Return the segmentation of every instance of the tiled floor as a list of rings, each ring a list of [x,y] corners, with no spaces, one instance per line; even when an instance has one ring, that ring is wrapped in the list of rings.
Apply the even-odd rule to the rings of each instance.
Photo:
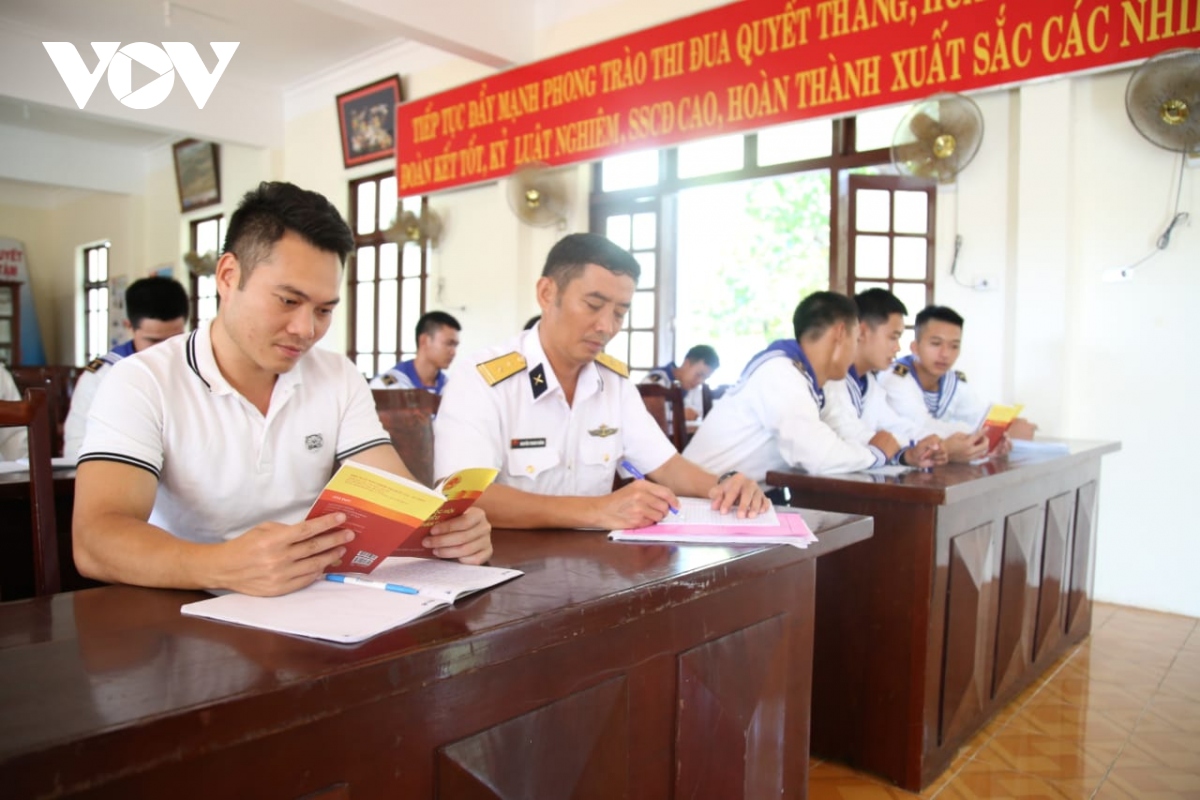
[[[960,751],[953,765],[919,797],[958,800],[1048,799],[1155,800],[1170,798],[1200,798],[1200,620],[1097,603],[1094,610],[1092,636],[1053,666]],[[810,766],[809,800],[868,800],[918,797],[865,774],[856,773],[839,764],[813,759]]]

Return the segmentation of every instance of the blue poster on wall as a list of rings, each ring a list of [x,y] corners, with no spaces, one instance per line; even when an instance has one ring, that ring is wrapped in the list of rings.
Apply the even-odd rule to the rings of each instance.
[[[0,238],[0,280],[20,283],[20,354],[13,358],[14,365],[37,366],[46,364],[44,349],[25,258],[23,243],[12,238]]]

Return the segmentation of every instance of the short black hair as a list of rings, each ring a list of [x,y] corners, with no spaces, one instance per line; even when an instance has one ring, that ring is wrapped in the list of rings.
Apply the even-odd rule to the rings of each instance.
[[[927,323],[932,320],[942,321],[956,326],[961,329],[964,325],[964,318],[949,307],[944,306],[930,305],[917,314],[915,321],[915,338],[920,338]]]
[[[134,281],[126,290],[125,297],[126,315],[133,329],[137,331],[144,319],[152,319],[162,321],[171,321],[181,318],[187,319],[189,313],[189,300],[185,289],[179,282],[172,278],[161,276],[153,276]]]
[[[817,291],[805,297],[797,307],[793,316],[794,333],[796,340],[820,338],[830,327],[844,321],[848,327],[858,323],[858,312],[854,301],[846,295],[828,291]]]
[[[442,311],[432,311],[422,315],[417,322],[415,330],[418,343],[421,335],[426,334],[434,334],[441,326],[449,327],[461,332],[461,324],[451,315]]]
[[[235,254],[241,268],[239,287],[243,286],[253,268],[269,254],[271,247],[289,231],[296,233],[312,246],[322,251],[336,253],[343,264],[354,247],[354,239],[350,228],[330,201],[317,192],[309,191],[287,182],[261,182],[257,188],[246,193],[230,220],[223,251]]]
[[[630,275],[636,284],[640,277],[640,265],[628,251],[601,235],[593,233],[578,233],[565,236],[552,247],[547,257],[542,273],[542,277],[551,277],[561,290],[581,273],[588,264],[595,264],[619,275]]]
[[[701,362],[707,365],[714,370],[718,369],[720,365],[718,354],[712,346],[700,344],[694,346],[688,350],[685,356],[685,361],[697,362]]]
[[[860,320],[866,322],[872,329],[887,322],[891,315],[896,314],[904,316],[908,313],[905,306],[896,296],[886,289],[876,287],[861,292],[854,297]]]
[[[524,330],[529,330],[533,327],[539,322],[541,318],[541,314],[537,314],[530,318],[524,325]]]

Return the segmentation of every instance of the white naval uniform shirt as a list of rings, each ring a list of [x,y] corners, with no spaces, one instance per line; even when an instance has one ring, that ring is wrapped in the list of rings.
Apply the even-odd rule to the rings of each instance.
[[[879,372],[879,385],[886,392],[889,403],[896,412],[914,422],[923,431],[939,435],[944,438],[956,433],[971,433],[978,430],[989,404],[980,400],[968,386],[962,373],[949,373],[940,379],[938,392],[934,393],[935,412],[931,412],[926,400],[926,393],[917,378],[915,369],[902,359],[887,370]]]
[[[740,379],[712,409],[684,451],[683,456],[716,475],[734,469],[750,477],[766,489],[765,478],[767,471],[800,468],[814,474],[850,472],[884,464],[886,459],[881,451],[861,443],[844,440],[820,418],[820,401],[804,366],[779,353]]]
[[[501,470],[495,482],[531,493],[560,496],[598,496],[611,493],[617,464],[623,457],[644,474],[655,471],[677,453],[646,408],[633,382],[592,361],[579,374],[573,405],[568,406],[562,389],[540,345],[538,325],[501,347],[491,348],[452,368],[434,424],[435,476],[442,477],[466,467],[493,467]],[[475,366],[515,351],[524,357],[527,368],[490,386]]]
[[[832,428],[844,439],[866,444],[880,429],[891,433],[903,448],[909,441],[917,441],[925,435],[916,422],[912,421],[896,412],[889,403],[886,392],[880,387],[875,373],[869,371],[866,376],[867,389],[863,392],[851,374],[841,380],[828,381],[824,387],[826,403],[821,413],[821,419]]]
[[[134,354],[133,343],[129,341],[113,349],[89,363],[78,379],[72,393],[69,411],[64,423],[64,457],[75,459],[83,442],[89,410],[101,383],[108,374],[109,369],[124,358]]]
[[[269,520],[289,524],[301,521],[340,460],[373,447],[392,444],[377,416],[370,391],[352,363],[342,355],[313,347],[289,372],[279,375],[265,416],[223,378],[213,357],[209,323],[187,336],[177,336],[111,368],[92,405],[79,461],[113,460],[148,470],[159,480],[150,522],[185,540],[216,543]]]
[[[28,457],[28,436],[26,427],[8,427],[0,429],[0,460],[14,461],[19,459]],[[0,400],[9,401],[20,401],[23,397],[13,377],[4,365],[0,364]]]

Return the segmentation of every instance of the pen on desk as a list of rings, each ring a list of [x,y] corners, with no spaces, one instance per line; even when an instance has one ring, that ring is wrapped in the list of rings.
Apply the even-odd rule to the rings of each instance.
[[[628,460],[623,459],[619,462],[621,467],[627,471],[635,480],[647,480],[645,476],[641,472],[631,465]],[[671,505],[668,505],[669,511],[673,514],[679,515],[679,510]]]
[[[393,592],[414,595],[419,594],[419,590],[408,586],[372,580],[352,575],[334,574],[327,574],[323,577],[328,581],[377,589]]]

